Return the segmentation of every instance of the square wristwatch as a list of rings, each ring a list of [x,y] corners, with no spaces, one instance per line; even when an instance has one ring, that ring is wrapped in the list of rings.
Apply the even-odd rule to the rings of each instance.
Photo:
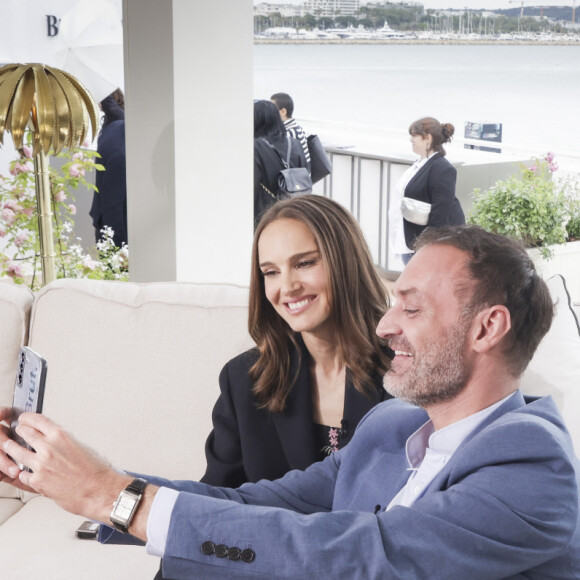
[[[110,517],[112,523],[116,529],[124,533],[128,533],[128,529],[142,499],[144,491],[149,482],[141,478],[136,478],[120,493],[114,504]]]

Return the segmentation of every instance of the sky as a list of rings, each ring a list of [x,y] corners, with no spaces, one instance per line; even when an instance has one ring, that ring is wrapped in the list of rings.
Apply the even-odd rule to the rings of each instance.
[[[508,0],[417,0],[421,2],[425,9],[487,9],[491,10],[496,9],[507,9],[517,7],[521,7],[521,0],[514,0],[511,2]],[[573,0],[524,0],[524,10],[526,6],[572,6]],[[280,0],[279,2],[275,0],[268,0],[272,3],[281,3],[301,4],[303,0]],[[254,4],[258,4],[265,0],[254,0]]]

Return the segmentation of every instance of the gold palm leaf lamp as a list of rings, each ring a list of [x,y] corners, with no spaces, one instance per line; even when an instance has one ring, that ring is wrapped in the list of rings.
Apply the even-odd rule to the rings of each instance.
[[[43,286],[56,279],[55,255],[53,237],[53,218],[47,154],[57,155],[63,148],[76,147],[83,143],[88,134],[90,123],[93,139],[97,131],[99,114],[96,104],[90,94],[75,77],[59,69],[40,64],[10,64],[0,68],[0,145],[4,143],[4,132],[10,133],[16,149],[22,149],[26,127],[30,128],[33,138],[33,150],[36,194],[43,281]]]

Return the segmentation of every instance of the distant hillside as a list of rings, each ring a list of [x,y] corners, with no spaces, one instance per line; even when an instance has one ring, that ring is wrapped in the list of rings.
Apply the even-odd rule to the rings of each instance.
[[[537,17],[542,16],[550,19],[564,21],[571,21],[573,8],[570,6],[547,6],[542,8],[541,6],[532,6],[524,5],[523,16],[526,17]],[[519,17],[521,10],[521,6],[516,8],[502,9],[495,10],[492,12],[509,17]],[[580,17],[580,5],[576,15],[576,22]]]

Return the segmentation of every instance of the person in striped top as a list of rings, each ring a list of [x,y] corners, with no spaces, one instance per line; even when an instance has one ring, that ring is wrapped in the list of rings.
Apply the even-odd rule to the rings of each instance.
[[[306,135],[303,129],[296,121],[293,117],[294,107],[294,102],[290,95],[286,93],[276,93],[272,95],[270,99],[277,107],[288,134],[299,141],[304,151],[308,169],[310,172],[311,164],[311,160]]]

